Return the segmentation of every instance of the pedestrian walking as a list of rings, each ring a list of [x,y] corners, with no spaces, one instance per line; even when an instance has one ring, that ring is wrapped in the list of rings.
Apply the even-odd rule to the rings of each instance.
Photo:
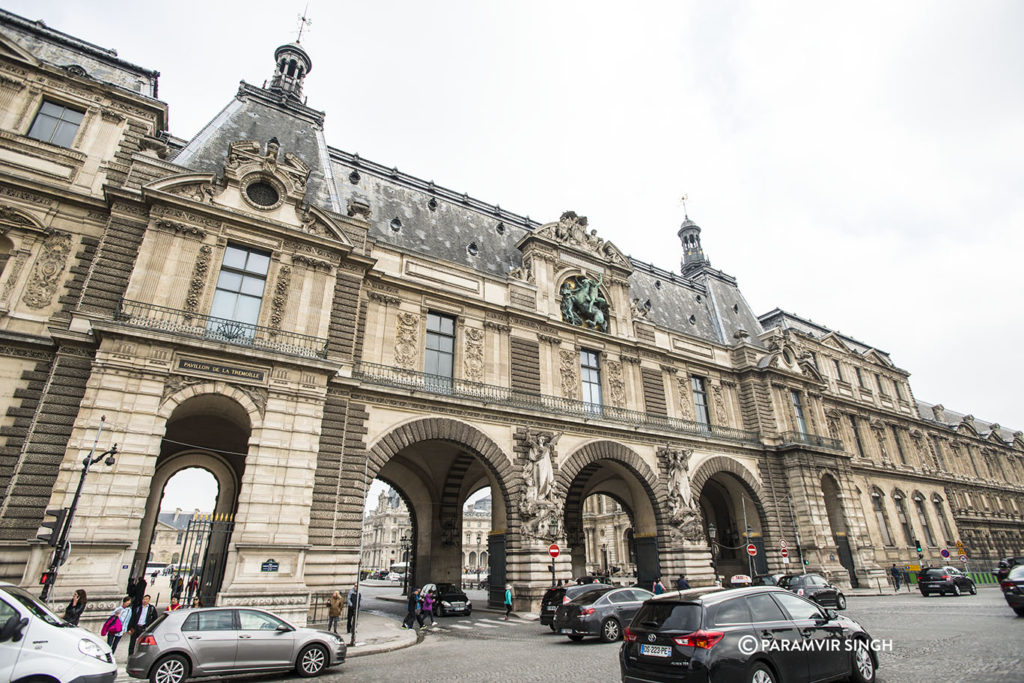
[[[423,594],[422,599],[422,607],[421,611],[422,617],[422,622],[425,623],[426,619],[429,618],[431,622],[432,627],[436,626],[433,614],[433,610],[435,602],[433,591],[431,590]]]
[[[900,588],[901,584],[902,574],[901,570],[893,563],[891,567],[890,572],[895,588],[894,592],[898,592]]]
[[[657,577],[653,584],[652,591],[655,595],[659,595],[665,592],[665,587],[661,580],[661,577]]]
[[[681,574],[677,580],[676,584],[678,590],[686,590],[691,588],[689,583],[685,576]]]
[[[422,626],[422,617],[419,613],[420,607],[420,599],[419,594],[420,592],[418,588],[412,588],[407,599],[407,614],[402,624],[403,629],[412,628],[415,621],[419,621],[420,626]]]
[[[361,597],[355,584],[349,590],[347,596],[347,608],[346,633],[352,632]]]
[[[68,605],[65,609],[63,617],[70,624],[77,626],[87,603],[87,598],[86,591],[82,589],[77,589],[73,595]]]
[[[157,613],[155,607],[150,604],[151,595],[144,595],[141,604],[137,607],[133,608],[129,628],[128,626],[129,644],[129,656],[133,653],[140,634],[157,618]]]
[[[116,649],[118,643],[130,624],[132,612],[131,605],[132,600],[131,596],[126,595],[122,601],[121,607],[115,608],[108,619],[104,624],[101,630],[101,636],[106,636],[108,645],[113,653]]]
[[[334,591],[326,602],[328,609],[328,623],[327,630],[337,634],[337,626],[341,613],[343,605],[343,601],[338,591]]]
[[[172,597],[168,606],[165,611],[170,612],[178,610],[182,608],[182,606],[179,602],[178,597]]]
[[[512,607],[512,597],[511,584],[506,584],[506,587],[504,595],[504,599],[505,615],[504,620],[508,622]]]
[[[186,602],[191,602],[193,595],[196,595],[199,583],[199,579],[197,575],[193,575],[190,579],[187,585],[187,593]]]

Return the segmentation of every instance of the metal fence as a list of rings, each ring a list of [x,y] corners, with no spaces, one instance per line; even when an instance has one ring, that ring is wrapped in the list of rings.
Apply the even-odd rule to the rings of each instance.
[[[123,325],[166,332],[176,335],[262,349],[297,356],[312,358],[326,358],[328,339],[321,338],[230,320],[129,300],[121,300],[114,319]]]
[[[438,395],[475,399],[485,403],[539,411],[584,419],[597,419],[620,423],[633,427],[645,427],[756,444],[761,442],[758,432],[686,420],[554,396],[528,392],[511,388],[474,382],[372,363],[360,362],[356,364],[355,376],[365,382],[378,385],[396,387]]]

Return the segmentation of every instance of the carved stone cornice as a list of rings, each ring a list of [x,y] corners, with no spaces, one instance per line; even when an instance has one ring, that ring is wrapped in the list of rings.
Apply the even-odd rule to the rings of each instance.
[[[171,231],[176,234],[180,234],[184,236],[199,239],[204,239],[207,235],[206,230],[195,226],[189,225],[175,221],[161,219],[154,222],[156,227],[165,230]]]
[[[490,329],[494,330],[499,333],[507,333],[511,331],[511,326],[508,324],[499,322],[492,320],[485,320],[483,324],[486,329]]]
[[[307,256],[303,254],[294,254],[292,257],[293,264],[303,265],[313,270],[318,270],[322,269],[328,273],[332,270],[332,266],[329,262]]]
[[[371,290],[366,293],[369,299],[376,301],[385,305],[398,305],[401,303],[401,299],[395,296],[393,296],[376,291]]]
[[[561,337],[549,335],[538,333],[537,336],[539,341],[556,346],[560,345],[563,341]]]

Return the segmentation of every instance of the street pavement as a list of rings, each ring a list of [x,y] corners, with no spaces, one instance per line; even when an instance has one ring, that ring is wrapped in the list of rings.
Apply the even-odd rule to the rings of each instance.
[[[422,629],[420,643],[400,650],[350,659],[319,679],[326,683],[354,681],[426,680],[435,681],[618,681],[617,644],[605,644],[593,638],[575,644],[528,617],[503,621],[503,614],[479,609],[482,604],[473,592],[474,612],[469,618],[449,617],[438,619],[438,627]],[[876,640],[891,640],[891,650],[880,652],[879,682],[962,681],[993,683],[1024,682],[1024,618],[1015,617],[996,588],[981,588],[976,596],[922,598],[917,592],[894,595],[850,597],[846,614],[860,622]],[[377,617],[401,621],[405,613],[404,604],[377,598],[398,596],[400,587],[365,587],[363,609]],[[233,679],[243,681],[303,681],[295,675],[274,675]]]

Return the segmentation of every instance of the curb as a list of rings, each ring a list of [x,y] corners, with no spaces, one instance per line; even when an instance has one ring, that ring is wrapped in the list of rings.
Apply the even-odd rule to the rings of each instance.
[[[407,648],[421,643],[423,639],[423,634],[417,631],[415,639],[396,639],[397,642],[391,643],[383,643],[378,646],[370,646],[364,649],[358,651],[354,648],[348,648],[346,656],[346,661],[351,658],[385,653]]]
[[[394,603],[403,604],[407,602],[406,596],[375,596],[374,599],[392,602]],[[526,621],[530,621],[539,619],[539,615],[535,615],[531,613],[522,614],[511,612],[509,617],[514,617]],[[501,610],[488,607],[474,607],[471,612],[487,612],[487,613],[504,615],[504,610]]]

